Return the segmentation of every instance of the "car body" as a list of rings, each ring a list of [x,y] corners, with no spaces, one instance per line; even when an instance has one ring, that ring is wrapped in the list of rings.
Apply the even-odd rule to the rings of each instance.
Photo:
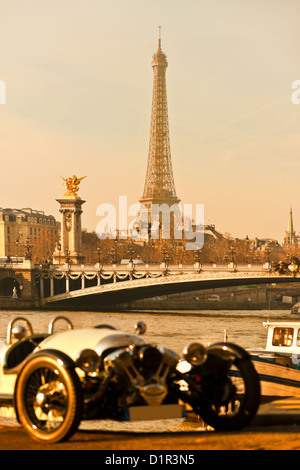
[[[58,315],[51,321],[47,333],[35,334],[29,320],[24,317],[17,317],[8,324],[7,341],[0,344],[0,407],[13,410],[18,420],[32,438],[45,442],[57,442],[69,439],[74,433],[82,420],[94,419],[133,420],[166,419],[184,417],[187,409],[200,416],[204,421],[216,429],[236,429],[245,426],[254,416],[259,405],[260,395],[260,386],[257,374],[246,351],[231,343],[218,343],[204,347],[201,343],[194,342],[187,346],[181,355],[165,347],[150,344],[140,336],[146,332],[146,325],[140,321],[136,326],[136,334],[131,334],[104,324],[89,328],[74,329],[70,319]],[[55,324],[60,320],[66,323],[66,329],[57,332]]]
[[[45,351],[55,351],[59,355],[62,353],[66,355],[76,364],[81,351],[92,350],[102,352],[105,348],[106,343],[102,344],[101,341],[108,336],[112,341],[116,347],[126,346],[133,341],[142,344],[147,344],[141,337],[117,330],[108,325],[99,325],[102,327],[74,329],[71,321],[66,317],[58,316],[49,324],[48,333],[34,334],[32,326],[29,320],[23,317],[16,317],[8,326],[6,343],[0,341],[0,407],[10,406],[14,406],[15,400],[14,394],[18,375],[24,364],[30,355]],[[67,330],[55,332],[55,323],[61,320],[66,321]],[[26,333],[24,326],[15,326],[19,322],[25,322],[28,328]]]

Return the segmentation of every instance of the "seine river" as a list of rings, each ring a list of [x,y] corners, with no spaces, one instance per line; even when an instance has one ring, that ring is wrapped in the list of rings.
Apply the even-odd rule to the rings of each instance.
[[[144,336],[147,341],[154,344],[162,345],[180,353],[186,345],[195,340],[205,344],[223,341],[225,329],[229,341],[237,344],[245,348],[256,349],[265,347],[267,330],[263,326],[263,322],[270,320],[288,320],[297,319],[298,315],[291,315],[290,311],[260,310],[258,311],[213,311],[149,312],[111,312],[107,313],[35,311],[0,311],[0,340],[6,341],[8,323],[17,316],[25,317],[31,321],[35,333],[47,332],[49,323],[55,316],[64,315],[72,321],[74,328],[91,327],[104,323],[111,325],[129,333],[134,333],[134,325],[141,320],[147,324],[147,331]],[[188,423],[182,420],[174,420],[170,421],[162,421],[131,423],[117,423],[105,421],[92,423],[82,423],[81,428],[96,428],[100,430],[143,432],[155,432],[192,430],[198,429],[196,423]],[[57,329],[63,328],[63,322],[57,322]]]
[[[17,316],[27,317],[32,324],[35,333],[47,332],[49,323],[55,316],[63,315],[71,320],[75,328],[93,327],[102,323],[109,324],[129,333],[133,333],[136,322],[140,320],[144,321],[148,327],[144,338],[153,343],[163,345],[174,350],[179,353],[189,342],[197,340],[206,345],[213,342],[223,341],[225,329],[227,331],[228,341],[236,343],[245,348],[257,348],[265,346],[266,338],[266,330],[261,323],[270,319],[290,320],[298,315],[291,315],[290,311],[270,310],[259,310],[257,311],[198,311],[164,312],[160,313],[154,312],[125,312],[93,313],[89,312],[35,311],[0,311],[0,340],[4,341],[6,339],[8,323]],[[61,330],[65,326],[63,322],[57,322],[57,328]]]

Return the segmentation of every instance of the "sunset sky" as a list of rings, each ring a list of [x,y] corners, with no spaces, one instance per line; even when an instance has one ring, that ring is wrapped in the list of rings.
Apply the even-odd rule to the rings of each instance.
[[[96,216],[97,207],[104,202],[117,205],[119,196],[128,195],[128,204],[136,203],[143,193],[149,144],[153,74],[151,64],[152,55],[157,49],[158,25],[162,26],[162,48],[168,57],[167,84],[171,150],[176,191],[183,204],[205,204],[205,223],[213,223],[220,232],[228,232],[237,237],[271,237],[282,241],[288,222],[290,205],[293,209],[295,230],[300,232],[300,106],[292,103],[292,83],[300,78],[300,1],[296,0],[53,0],[2,0],[0,8],[0,79],[6,83],[6,104],[0,104],[0,144],[1,168],[0,207],[30,207],[60,217],[56,200],[65,193],[61,176],[88,176],[81,184],[80,195],[84,200],[83,227],[94,231],[100,218]]]

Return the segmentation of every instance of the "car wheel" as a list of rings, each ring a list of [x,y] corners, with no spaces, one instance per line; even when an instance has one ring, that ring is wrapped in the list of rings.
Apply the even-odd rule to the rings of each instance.
[[[57,442],[69,439],[74,433],[78,427],[82,417],[83,403],[83,395],[80,381],[74,369],[70,368],[66,369],[61,361],[54,357],[39,354],[38,356],[32,358],[24,367],[20,373],[16,389],[16,404],[19,420],[24,427],[27,433],[35,440],[46,442]]]
[[[249,356],[242,359],[236,358],[227,373],[227,380],[224,380],[224,384],[220,391],[223,389],[225,403],[216,405],[212,403],[209,407],[204,408],[200,413],[203,420],[217,431],[232,430],[240,429],[246,426],[254,418],[260,403],[260,384],[259,377]]]

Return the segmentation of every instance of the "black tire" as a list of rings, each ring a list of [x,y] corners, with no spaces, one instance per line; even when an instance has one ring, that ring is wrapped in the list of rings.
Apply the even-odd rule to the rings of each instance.
[[[237,430],[242,428],[249,424],[256,414],[260,403],[260,384],[259,377],[249,357],[246,357],[241,359],[237,358],[234,360],[233,364],[228,373],[228,379],[233,383],[236,388],[233,398],[226,406],[219,406],[213,405],[201,408],[200,415],[206,424],[211,426],[216,430]]]
[[[66,369],[61,362],[54,357],[44,354],[40,354],[36,357],[33,357],[24,367],[20,373],[18,380],[15,399],[19,421],[24,427],[27,433],[34,439],[39,441],[52,443],[68,440],[74,433],[77,429],[82,418],[83,406],[83,394],[79,378],[74,369],[70,368]]]

